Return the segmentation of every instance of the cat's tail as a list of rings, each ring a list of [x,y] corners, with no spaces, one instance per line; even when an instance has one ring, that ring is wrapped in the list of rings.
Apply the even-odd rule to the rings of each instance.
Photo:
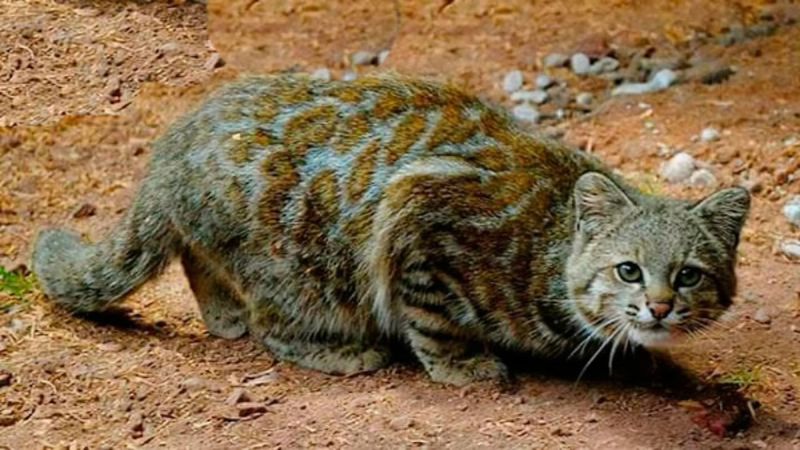
[[[95,243],[84,242],[76,233],[62,229],[48,229],[41,232],[34,246],[32,268],[44,292],[49,298],[76,313],[98,311],[129,294],[150,278],[161,272],[176,251],[179,240],[160,197],[150,190],[146,182],[133,205],[124,218],[103,241]]]

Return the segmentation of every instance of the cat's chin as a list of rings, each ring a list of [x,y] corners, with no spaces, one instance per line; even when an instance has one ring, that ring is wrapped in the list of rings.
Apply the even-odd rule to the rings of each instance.
[[[665,328],[651,329],[643,329],[633,329],[628,332],[628,336],[630,340],[646,348],[655,349],[670,347],[676,344],[680,341],[680,336],[673,332]]]

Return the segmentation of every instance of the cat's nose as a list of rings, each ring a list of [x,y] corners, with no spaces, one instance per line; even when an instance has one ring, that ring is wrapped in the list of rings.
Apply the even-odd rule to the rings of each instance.
[[[660,320],[665,318],[670,313],[673,308],[672,302],[658,302],[648,304],[648,307],[651,313],[654,318]]]

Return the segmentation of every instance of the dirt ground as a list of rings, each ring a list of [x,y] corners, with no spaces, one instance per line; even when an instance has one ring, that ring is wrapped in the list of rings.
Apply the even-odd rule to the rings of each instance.
[[[575,383],[578,369],[556,370],[558,362],[516,360],[525,369],[512,389],[482,384],[460,389],[433,384],[412,361],[376,373],[346,378],[332,377],[276,362],[255,343],[209,338],[178,266],[134,295],[123,311],[91,318],[72,318],[50,305],[36,291],[0,300],[0,448],[382,448],[800,448],[800,266],[775,250],[780,240],[800,237],[780,211],[800,187],[800,5],[760,1],[584,0],[551,2],[468,0],[420,1],[218,0],[207,5],[180,1],[0,0],[0,266],[24,271],[35,231],[46,224],[66,225],[98,240],[126,209],[151,155],[150,141],[213,88],[243,72],[310,71],[327,66],[337,78],[350,69],[350,55],[360,50],[391,50],[385,63],[356,71],[392,70],[450,80],[505,106],[513,106],[501,88],[504,73],[519,68],[529,80],[543,71],[567,83],[572,90],[592,92],[596,99],[589,113],[570,107],[565,121],[547,119],[540,128],[598,154],[629,177],[665,194],[698,197],[710,189],[669,185],[656,178],[661,164],[679,148],[707,164],[722,185],[747,182],[754,192],[754,207],[741,244],[740,295],[727,321],[668,353],[657,369],[624,367],[609,378],[604,361],[594,375]],[[542,69],[542,58],[549,53],[582,51],[624,56],[649,47],[658,55],[697,56],[733,67],[735,72],[725,81],[709,85],[689,79],[660,93],[610,98],[608,81],[573,75],[567,68]],[[774,31],[726,45],[715,39],[767,18],[778,25]],[[719,141],[703,142],[694,137],[710,125],[722,131]],[[663,368],[668,359],[679,368]]]

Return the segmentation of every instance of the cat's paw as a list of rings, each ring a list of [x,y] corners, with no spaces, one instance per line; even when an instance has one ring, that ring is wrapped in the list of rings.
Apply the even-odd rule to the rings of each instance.
[[[509,380],[509,373],[506,365],[495,356],[487,355],[478,355],[473,357],[461,360],[442,362],[435,362],[428,367],[427,371],[432,380],[441,383],[459,386],[463,386],[471,383],[485,381],[492,381],[506,384]]]

